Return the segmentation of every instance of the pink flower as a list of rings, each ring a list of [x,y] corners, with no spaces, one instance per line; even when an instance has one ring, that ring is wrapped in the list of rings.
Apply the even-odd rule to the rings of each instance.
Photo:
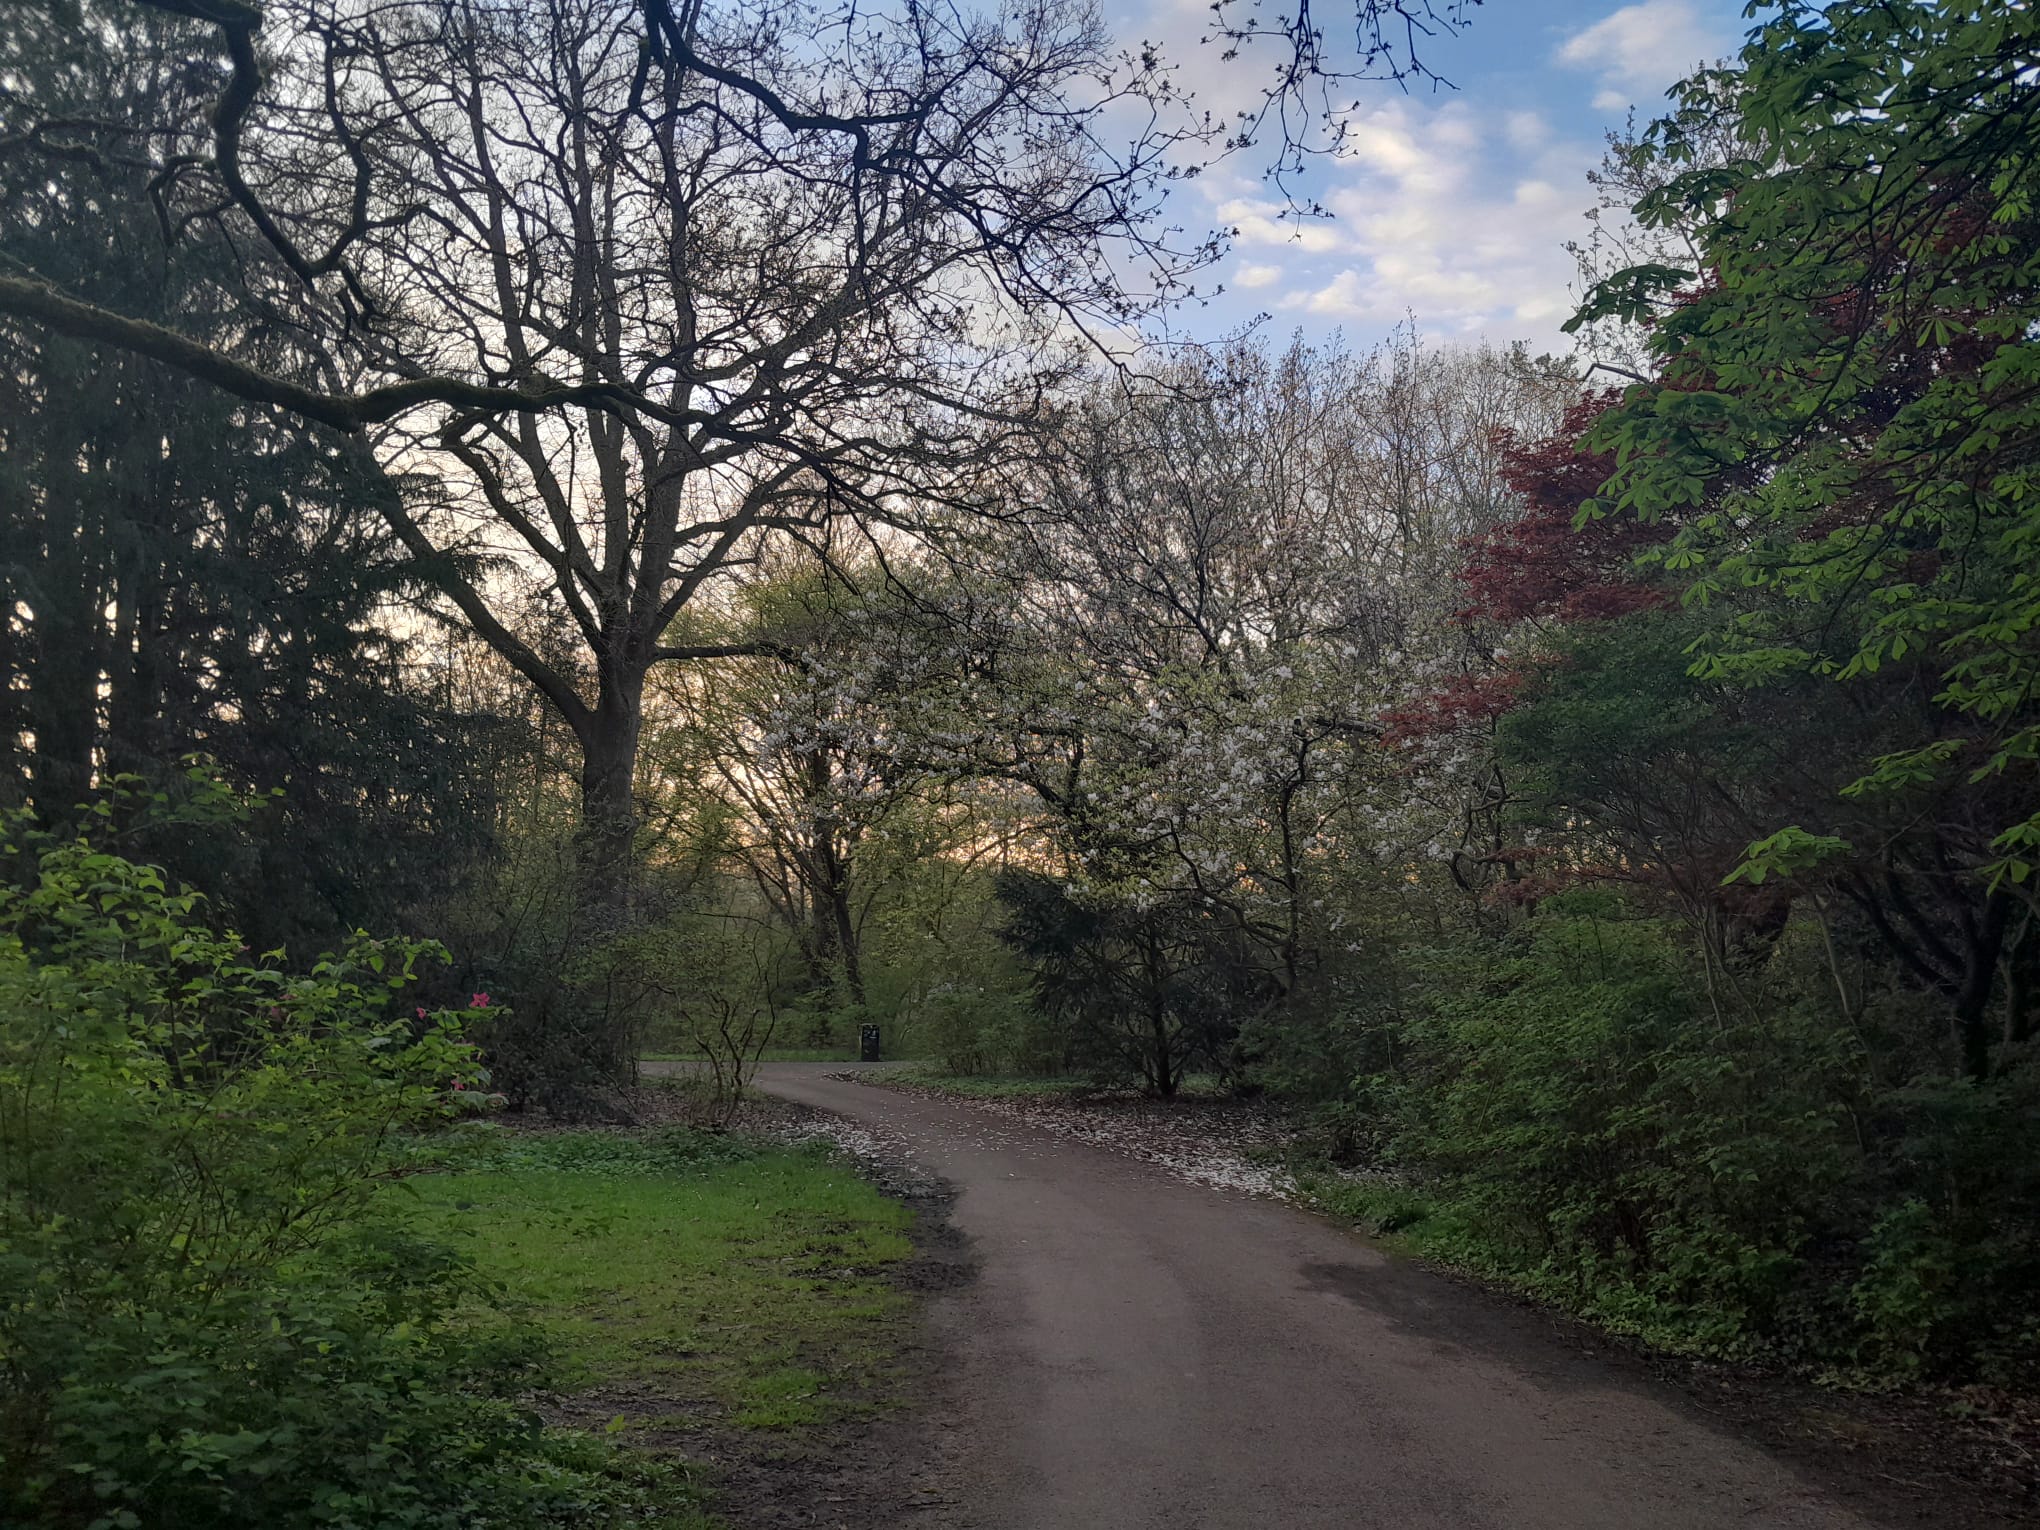
[[[427,1012],[424,1006],[418,1006],[415,1011],[417,1019],[423,1020],[427,1018]]]
[[[471,1001],[470,1008],[480,1008],[489,1007],[491,1003],[490,996],[485,992],[473,994]]]
[[[458,1079],[452,1080],[452,1088],[457,1091],[463,1091],[465,1087],[464,1083]]]

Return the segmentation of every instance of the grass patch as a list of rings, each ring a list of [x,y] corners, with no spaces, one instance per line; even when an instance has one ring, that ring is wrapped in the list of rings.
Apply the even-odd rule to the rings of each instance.
[[[793,1365],[748,1378],[742,1387],[744,1402],[733,1417],[739,1426],[756,1429],[789,1429],[820,1422],[823,1416],[820,1400],[827,1385],[824,1375],[811,1368]]]
[[[546,1430],[545,1462],[554,1472],[573,1474],[574,1501],[558,1506],[565,1511],[549,1515],[546,1522],[579,1530],[727,1530],[724,1522],[709,1512],[703,1487],[682,1463],[664,1460],[617,1443],[612,1439],[578,1430]]]
[[[689,1131],[520,1133],[490,1128],[444,1171],[412,1179],[426,1228],[464,1253],[497,1290],[506,1328],[539,1343],[548,1356],[549,1379],[624,1448],[662,1441],[686,1455],[689,1434],[743,1432],[765,1437],[831,1423],[882,1403],[897,1372],[898,1342],[909,1299],[886,1279],[889,1267],[910,1255],[911,1211],[887,1200],[823,1149],[786,1149],[719,1134]],[[708,1519],[676,1518],[673,1526],[709,1525]]]
[[[1423,1196],[1405,1186],[1383,1181],[1362,1181],[1320,1168],[1299,1165],[1291,1170],[1298,1191],[1313,1208],[1337,1218],[1357,1224],[1375,1236],[1396,1239],[1414,1253],[1423,1254],[1442,1251],[1442,1244],[1456,1240],[1458,1229],[1441,1225],[1437,1206]]]

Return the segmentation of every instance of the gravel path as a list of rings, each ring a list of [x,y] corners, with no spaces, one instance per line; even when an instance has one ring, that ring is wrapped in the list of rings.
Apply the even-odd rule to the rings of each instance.
[[[772,1064],[759,1073],[765,1091],[842,1118],[845,1144],[866,1157],[909,1162],[955,1189],[954,1224],[970,1241],[980,1278],[930,1298],[936,1337],[951,1358],[937,1406],[947,1455],[960,1465],[948,1492],[911,1522],[967,1530],[1398,1530],[1861,1530],[1872,1524],[1923,1523],[1849,1506],[1621,1366],[1578,1349],[1550,1321],[1390,1258],[1321,1219],[1255,1194],[1257,1167],[1192,1130],[1050,1120],[1020,1104],[958,1101],[862,1084],[835,1065]]]
[[[1275,1107],[1231,1100],[1155,1102],[1131,1095],[1093,1096],[1021,1096],[966,1099],[880,1068],[849,1070],[837,1068],[826,1077],[875,1085],[925,1099],[956,1101],[1088,1146],[1137,1159],[1190,1183],[1283,1199],[1292,1198],[1293,1182],[1271,1159],[1294,1137],[1295,1122]]]

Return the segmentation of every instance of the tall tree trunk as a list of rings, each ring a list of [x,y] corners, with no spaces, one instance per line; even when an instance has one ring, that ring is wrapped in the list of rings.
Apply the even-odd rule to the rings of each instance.
[[[858,935],[851,895],[853,854],[833,807],[833,766],[826,751],[817,749],[807,758],[807,805],[812,816],[806,829],[811,837],[811,853],[806,863],[815,870],[817,884],[811,892],[817,947],[831,959],[834,969],[824,979],[833,987],[839,980],[851,1005],[861,1008],[866,1003]]]
[[[829,904],[835,928],[835,940],[845,986],[851,1004],[860,1008],[865,1004],[865,990],[861,967],[861,956],[848,882],[847,869],[839,858],[835,863],[835,872],[829,892]]]
[[[1301,876],[1296,849],[1293,811],[1297,785],[1285,782],[1279,796],[1277,818],[1280,829],[1282,864],[1280,883],[1284,891],[1285,923],[1280,949],[1283,972],[1283,1000],[1288,1003],[1295,1003],[1300,979],[1301,924],[1303,918]],[[1299,775],[1304,762],[1299,754]]]
[[[1965,919],[1966,948],[1963,975],[1953,994],[1956,1039],[1961,1050],[1965,1070],[1972,1079],[1981,1080],[1989,1075],[1991,1036],[1987,1015],[2012,911],[2011,895],[2002,891],[1988,895],[1980,922],[1973,926]]]
[[[1165,1001],[1158,995],[1152,1000],[1150,1018],[1154,1062],[1154,1084],[1157,1095],[1163,1099],[1173,1099],[1177,1087],[1172,1050],[1168,1033]]]
[[[813,845],[807,863],[810,882],[806,888],[806,924],[809,933],[803,941],[812,987],[835,998],[839,987],[852,1005],[861,1006],[866,1002],[858,937],[849,884],[849,866],[834,845],[823,838]]]
[[[583,754],[579,843],[579,922],[587,932],[599,936],[618,932],[629,922],[635,887],[635,842],[638,822],[634,792],[635,770],[642,724],[643,672],[604,681],[598,706],[589,714],[580,739]]]
[[[162,705],[157,634],[160,627],[161,590],[157,567],[137,556],[117,584],[114,626],[107,665],[108,675],[106,761],[110,773],[142,773],[157,758],[156,738]]]
[[[47,526],[44,558],[31,587],[34,647],[27,712],[34,739],[31,791],[36,810],[46,824],[63,823],[91,789],[97,735],[103,635],[99,606],[103,596],[87,553],[89,487],[68,472],[56,491],[45,497]],[[56,525],[56,507],[63,497],[71,500],[64,508],[79,518],[67,524]]]

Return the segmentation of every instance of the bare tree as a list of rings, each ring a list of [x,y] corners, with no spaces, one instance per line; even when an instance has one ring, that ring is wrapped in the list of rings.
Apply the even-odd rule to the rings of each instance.
[[[1720,107],[1705,125],[1688,133],[1686,154],[1670,164],[1651,151],[1657,126],[1640,126],[1633,110],[1622,128],[1606,133],[1603,158],[1586,177],[1595,194],[1595,205],[1586,211],[1587,234],[1565,246],[1576,262],[1575,296],[1583,301],[1600,285],[1622,271],[1642,269],[1685,272],[1687,289],[1707,267],[1699,231],[1715,210],[1709,203],[1686,207],[1677,215],[1645,225],[1632,216],[1633,210],[1675,176],[1731,167],[1744,150],[1737,137],[1738,118],[1726,99],[1726,62],[1718,62],[1706,74]],[[1647,326],[1610,315],[1590,321],[1577,318],[1567,323],[1581,354],[1589,358],[1593,370],[1636,381],[1652,371]],[[1660,295],[1657,306],[1667,311],[1681,300],[1675,291]]]
[[[1324,216],[1316,204],[1298,202],[1293,177],[1313,155],[1337,151],[1358,103],[1353,94],[1367,82],[1391,82],[1401,88],[1452,89],[1437,46],[1469,25],[1482,0],[1347,0],[1327,13],[1313,8],[1311,0],[1210,0],[1210,31],[1196,40],[1199,46],[1219,49],[1222,62],[1249,70],[1261,65],[1259,96],[1224,122],[1223,148],[1228,154],[1264,146],[1267,174],[1291,193],[1291,211],[1307,216]]]
[[[903,9],[576,0],[283,0],[267,15],[236,0],[135,0],[209,25],[231,65],[209,120],[209,153],[163,136],[151,189],[167,237],[237,242],[245,308],[297,336],[315,363],[295,376],[67,295],[57,272],[0,270],[0,312],[156,357],[242,395],[346,432],[404,482],[383,513],[453,606],[564,718],[580,750],[588,904],[613,913],[627,904],[635,816],[631,785],[650,667],[718,653],[666,640],[678,614],[771,537],[843,516],[911,523],[935,506],[971,508],[1000,457],[1026,440],[1043,401],[1082,365],[1081,340],[1125,333],[1211,250],[1175,244],[1157,214],[1175,136],[1160,125],[1170,89],[1153,63],[1115,59],[1094,11],[1077,0],[1020,0],[995,15],[925,4]],[[534,595],[573,627],[582,649],[564,664],[526,641],[510,613]],[[41,153],[62,137],[31,121],[0,142],[6,153]],[[1102,148],[1105,125],[1133,120],[1114,153]]]

